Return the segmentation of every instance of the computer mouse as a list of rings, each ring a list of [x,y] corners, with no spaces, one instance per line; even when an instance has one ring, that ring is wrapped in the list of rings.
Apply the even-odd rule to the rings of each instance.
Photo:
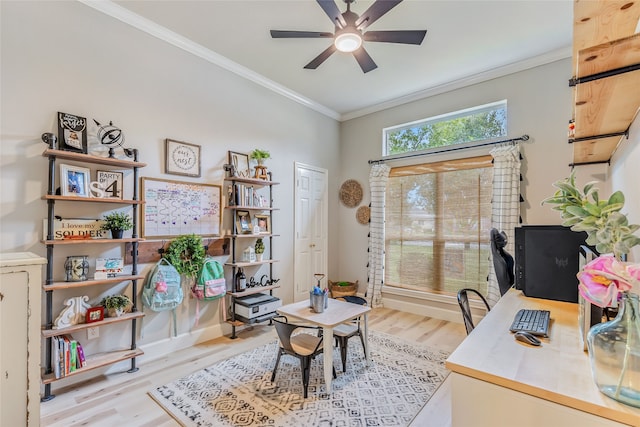
[[[519,331],[515,333],[515,339],[522,342],[532,345],[536,346],[540,346],[541,345],[541,341],[535,336],[530,333],[522,331]]]

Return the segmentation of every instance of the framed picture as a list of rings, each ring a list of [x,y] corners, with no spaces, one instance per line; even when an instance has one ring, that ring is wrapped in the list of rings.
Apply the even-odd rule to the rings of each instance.
[[[65,196],[86,197],[90,197],[89,192],[90,170],[91,169],[63,164],[60,164],[60,179],[61,195]]]
[[[101,188],[104,192],[103,198],[116,199],[123,199],[123,173],[121,172],[97,170],[96,173],[96,180]]]
[[[249,165],[249,158],[248,154],[246,154],[229,151],[229,162],[233,167],[233,176],[238,177],[242,177],[247,178],[251,177],[251,173]]]
[[[236,230],[237,234],[248,234],[252,233],[252,225],[250,212],[248,211],[237,210],[236,213]]]
[[[101,321],[104,319],[104,307],[100,306],[99,306],[88,308],[85,317],[85,323],[91,323]]]
[[[87,142],[87,125],[86,118],[62,112],[58,112],[58,134],[59,143],[58,145],[60,150],[82,153],[86,154],[88,145]]]
[[[260,235],[261,234],[270,234],[271,232],[270,215],[262,214],[255,214],[254,217],[256,220]]]
[[[200,155],[201,147],[198,145],[167,139],[165,141],[165,173],[170,174],[195,177],[201,177],[201,159]]]

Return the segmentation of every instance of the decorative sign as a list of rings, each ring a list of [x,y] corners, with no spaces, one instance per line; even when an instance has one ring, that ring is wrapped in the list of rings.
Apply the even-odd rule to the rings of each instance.
[[[109,238],[109,230],[99,230],[104,221],[100,219],[64,219],[56,217],[53,222],[53,234],[54,240],[77,239],[100,239]],[[43,219],[43,240],[47,240],[48,229],[47,226],[47,219]]]
[[[96,178],[99,186],[104,192],[103,198],[116,199],[123,199],[123,173],[121,172],[97,170],[96,172],[97,174]]]
[[[99,280],[106,279],[110,277],[116,277],[117,274],[122,273],[123,269],[123,259],[114,257],[112,258],[96,258],[96,269],[94,279]]]
[[[165,172],[171,174],[197,177],[201,177],[200,164],[200,146],[198,145],[166,139],[165,166]]]
[[[147,178],[142,178],[142,197],[144,202],[142,216],[142,237],[151,238],[168,238],[188,234],[196,234],[204,237],[211,236],[220,236],[221,212],[221,186],[210,184],[202,184]]]
[[[87,154],[87,126],[86,118],[66,113],[58,112],[58,118],[59,148],[62,150]]]

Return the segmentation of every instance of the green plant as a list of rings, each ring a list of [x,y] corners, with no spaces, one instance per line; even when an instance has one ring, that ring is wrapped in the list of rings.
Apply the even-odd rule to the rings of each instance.
[[[205,250],[201,238],[193,233],[189,235],[182,235],[171,241],[167,249],[164,254],[164,258],[175,267],[180,274],[195,279],[199,273],[204,263],[205,257]]]
[[[250,156],[252,159],[259,160],[269,159],[270,155],[269,151],[259,149],[255,149],[251,152]]]
[[[130,299],[125,295],[113,295],[104,297],[99,304],[107,309],[120,309],[124,308],[129,305],[132,304]]]
[[[113,212],[115,213],[108,214],[104,216],[104,222],[101,226],[100,230],[127,230],[133,228],[133,223],[131,217],[127,214],[123,212]]]
[[[620,212],[624,205],[625,199],[622,191],[616,191],[606,200],[601,200],[594,182],[587,183],[582,190],[578,189],[575,182],[575,174],[573,170],[569,177],[558,181],[552,184],[558,189],[554,195],[542,201],[542,205],[546,203],[556,205],[552,208],[561,212],[562,225],[569,227],[574,231],[585,231],[588,236],[586,243],[595,247],[599,253],[612,253],[619,259],[621,255],[629,253],[632,247],[640,244],[640,238],[632,234],[639,229],[640,225],[629,224],[626,215]]]
[[[265,249],[264,243],[262,238],[258,238],[255,244],[255,252],[256,254],[260,254],[264,253]]]

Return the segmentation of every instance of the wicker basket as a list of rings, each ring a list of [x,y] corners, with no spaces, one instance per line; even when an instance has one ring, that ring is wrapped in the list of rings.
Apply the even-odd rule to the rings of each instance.
[[[350,282],[340,281],[333,282],[329,279],[329,289],[331,293],[332,298],[337,298],[345,296],[352,296],[357,294],[358,288],[358,281],[354,282]],[[346,285],[340,285],[340,284],[349,283]]]

